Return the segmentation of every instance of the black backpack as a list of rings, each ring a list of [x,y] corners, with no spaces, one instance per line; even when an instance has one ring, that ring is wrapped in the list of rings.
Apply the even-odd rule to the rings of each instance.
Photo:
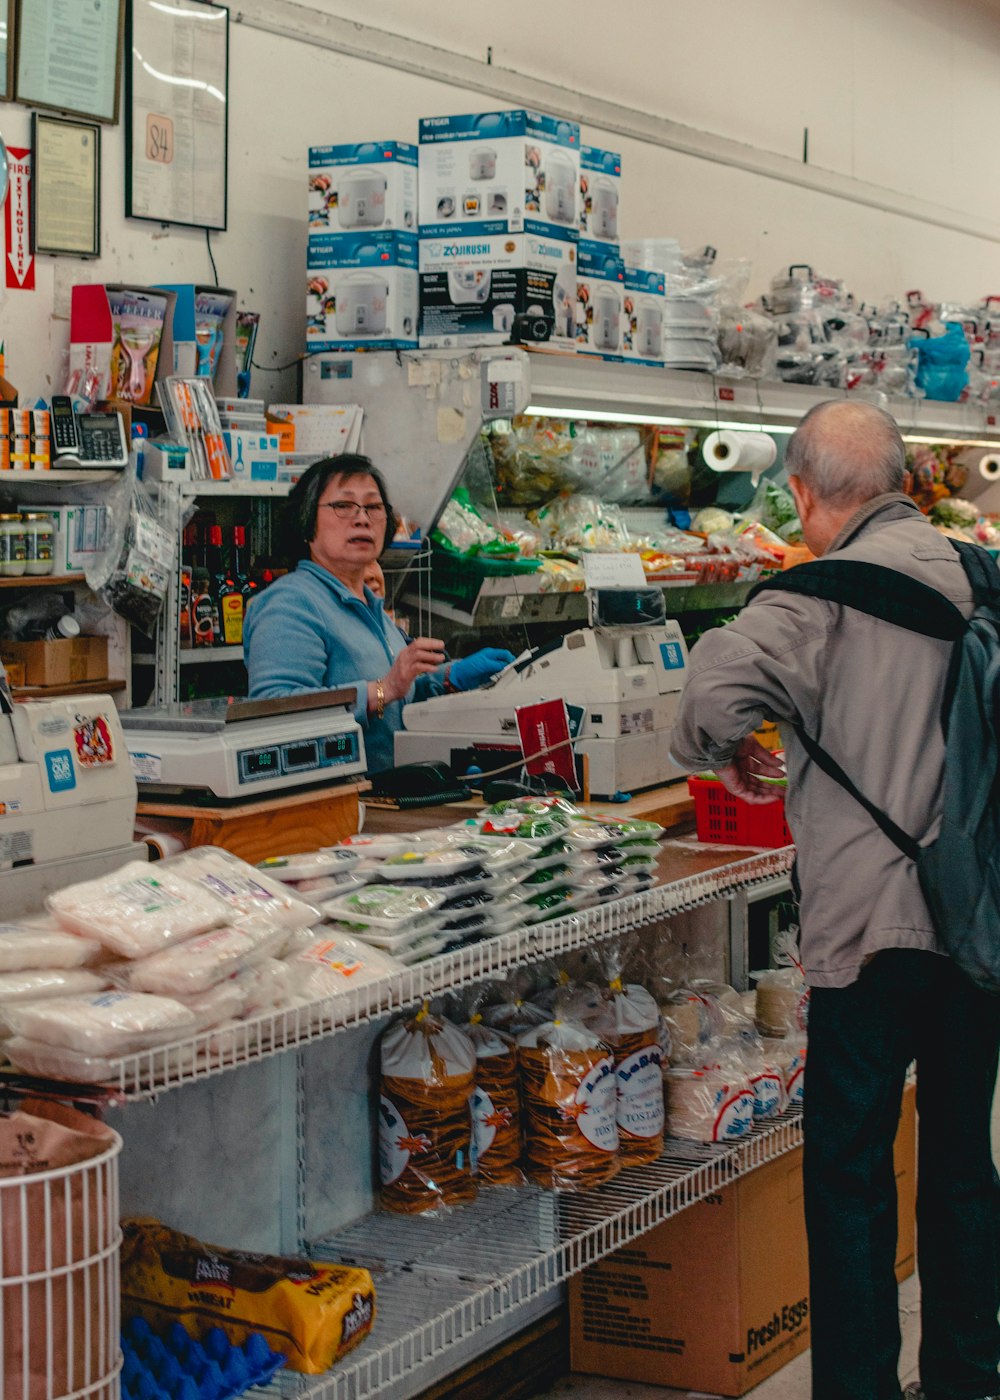
[[[765,590],[789,591],[842,604],[920,634],[953,642],[941,717],[946,752],[941,830],[935,842],[923,846],[862,794],[838,763],[798,725],[795,730],[809,758],[857,800],[896,847],[916,864],[919,881],[940,940],[958,967],[980,988],[1000,993],[1000,708],[1000,571],[989,554],[975,546],[953,540],[974,595],[975,609],[969,620],[938,591],[894,569],[861,561],[826,559],[800,565],[755,587],[749,600]]]

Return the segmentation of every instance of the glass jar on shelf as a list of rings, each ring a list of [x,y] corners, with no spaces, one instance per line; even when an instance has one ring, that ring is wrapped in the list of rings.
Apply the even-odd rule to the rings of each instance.
[[[27,548],[24,524],[20,513],[0,513],[0,578],[21,577],[26,573]]]
[[[26,574],[30,576],[40,576],[52,574],[54,567],[54,548],[55,532],[52,517],[44,513],[28,512],[23,515],[25,542]]]

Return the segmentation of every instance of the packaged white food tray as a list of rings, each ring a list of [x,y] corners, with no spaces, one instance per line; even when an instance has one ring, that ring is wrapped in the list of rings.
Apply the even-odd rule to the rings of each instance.
[[[344,870],[331,875],[289,882],[298,895],[313,904],[320,903],[325,900],[361,887],[368,882],[364,874],[359,872],[360,867]]]
[[[503,815],[488,816],[482,813],[478,819],[470,819],[470,826],[478,828],[479,835],[484,839],[509,841],[515,839],[529,842],[536,850],[541,849],[562,837],[568,826],[568,819],[557,813],[549,813],[537,816],[523,816],[514,812]]]
[[[447,935],[442,935],[440,920],[423,923],[418,926],[393,931],[377,926],[370,926],[343,920],[331,920],[329,927],[336,933],[356,938],[376,948],[381,949],[402,960],[404,952],[413,948],[430,948],[432,952],[439,951],[447,940]]]
[[[412,930],[431,921],[447,898],[443,892],[422,888],[416,885],[405,887],[388,884],[373,884],[323,903],[323,913],[335,919],[395,932],[408,928]]]
[[[229,914],[226,904],[214,893],[162,862],[151,864],[134,860],[111,874],[59,890],[48,897],[46,906],[65,927],[83,936],[95,939],[123,958],[143,957],[227,922]]]
[[[574,912],[579,906],[576,898],[568,888],[562,887],[534,895],[521,905],[523,921],[531,925],[554,917],[560,917]]]
[[[119,1077],[119,1067],[115,1060],[106,1056],[84,1053],[46,1044],[17,1036],[6,1043],[7,1054],[13,1064],[24,1073],[42,1078],[90,1084],[114,1083]],[[156,1076],[186,1072],[193,1066],[196,1057],[193,1048],[185,1046],[160,1051],[154,1050],[149,1052],[151,1075]]]
[[[97,1056],[117,1056],[161,1045],[194,1033],[198,1027],[194,1013],[175,999],[113,990],[90,996],[63,997],[9,1006],[6,1015],[15,1036]]]
[[[356,852],[362,859],[381,858],[390,855],[402,853],[412,843],[412,839],[399,835],[382,834],[374,835],[357,834],[345,838],[337,847]]]
[[[96,939],[89,939],[65,930],[51,915],[12,922],[0,922],[0,973],[47,969],[68,969],[81,967],[93,961],[102,951],[101,945]]]
[[[499,875],[526,863],[536,854],[536,847],[530,843],[514,838],[481,838],[476,826],[441,832],[441,848],[454,848],[474,856],[481,863],[487,866],[490,876]]]
[[[310,852],[271,857],[257,863],[257,870],[283,882],[295,882],[331,875],[343,871],[348,871],[358,864],[361,857],[357,850],[346,847],[329,847]]]
[[[591,822],[608,827],[617,831],[619,844],[657,844],[665,834],[665,829],[661,824],[645,819],[624,816],[611,812],[589,813],[582,820],[583,825]]]
[[[261,923],[242,929],[227,925],[142,959],[127,961],[109,966],[107,972],[115,985],[133,991],[168,996],[196,995],[280,949],[288,937],[285,929]]]
[[[219,847],[199,847],[162,863],[175,868],[225,903],[227,911],[226,922],[233,922],[245,927],[250,923],[269,923],[286,929],[300,927],[318,918],[319,914],[315,907],[298,897],[289,887]]]
[[[312,1001],[324,1000],[345,991],[370,985],[402,970],[402,964],[389,954],[350,935],[332,932],[329,937],[317,939],[291,959],[290,966],[294,985],[298,994]]]
[[[417,846],[395,855],[386,856],[382,862],[385,878],[389,880],[407,881],[412,880],[418,881],[427,877],[454,876],[468,872],[482,865],[484,857],[481,853],[467,851],[456,845],[430,848]]]

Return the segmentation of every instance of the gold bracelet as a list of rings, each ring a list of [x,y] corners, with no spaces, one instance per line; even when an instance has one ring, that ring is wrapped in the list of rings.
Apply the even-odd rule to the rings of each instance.
[[[385,695],[383,681],[377,679],[375,683],[376,693],[376,715],[379,720],[384,719],[385,705]]]

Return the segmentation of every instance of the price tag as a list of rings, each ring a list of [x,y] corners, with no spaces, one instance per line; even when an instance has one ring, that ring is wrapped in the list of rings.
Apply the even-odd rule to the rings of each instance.
[[[584,554],[583,561],[585,584],[588,589],[641,589],[646,587],[646,579],[639,556],[635,554]]]

